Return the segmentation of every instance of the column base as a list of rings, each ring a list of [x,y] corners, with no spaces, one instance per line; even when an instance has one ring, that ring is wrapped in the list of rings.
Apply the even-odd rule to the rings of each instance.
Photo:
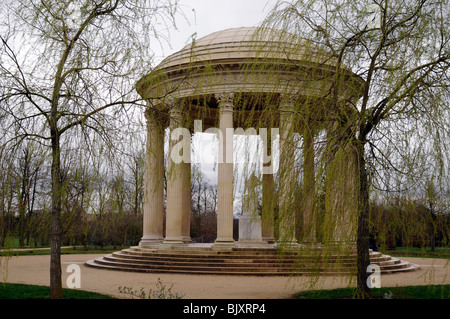
[[[188,243],[192,243],[192,240],[190,236],[183,236],[182,239],[183,243],[190,244]]]
[[[229,239],[222,239],[218,238],[220,239],[216,239],[212,247],[213,248],[220,248],[218,249],[225,248],[231,248],[236,247],[236,243],[233,238]]]
[[[273,244],[277,242],[276,241],[274,237],[262,237],[262,240],[267,243],[269,244]]]
[[[148,247],[152,247],[156,245],[158,245],[164,241],[164,239],[163,237],[153,236],[144,236],[146,237],[142,237],[140,242],[139,243],[139,247],[145,248]]]
[[[182,238],[183,237],[166,237],[162,243],[162,245],[184,245],[185,243]]]
[[[288,241],[278,241],[276,244],[277,247],[283,250],[298,249],[299,247],[299,245],[297,241],[295,240],[292,240]]]
[[[260,240],[244,239],[239,239],[237,242],[237,244],[241,243],[246,244],[267,244],[267,242],[261,239]]]

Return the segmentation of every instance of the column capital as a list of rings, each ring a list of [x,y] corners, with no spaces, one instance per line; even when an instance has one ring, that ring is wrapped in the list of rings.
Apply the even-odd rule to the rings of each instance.
[[[177,106],[173,106],[173,107],[169,109],[169,113],[171,118],[174,118],[179,119],[183,116],[183,112],[181,107]]]
[[[184,117],[183,110],[181,103],[177,100],[172,97],[168,97],[170,98],[167,101],[167,111],[169,115],[169,128],[172,130],[179,127],[183,127],[186,121]]]
[[[145,120],[146,118],[147,129],[163,129],[167,124],[167,115],[159,110],[152,106],[150,106],[145,108],[144,114]]]
[[[172,95],[167,95],[161,99],[161,102],[166,106],[170,108],[171,108],[177,104],[178,99],[176,98]]]
[[[167,95],[163,97],[149,99],[145,102],[147,102],[147,106],[152,108],[156,108],[162,111],[171,109],[175,106],[179,104],[179,99],[172,95]]]
[[[297,101],[297,96],[294,94],[282,94],[280,95],[280,99],[279,108],[280,112],[292,112]]]
[[[228,108],[233,108],[234,93],[232,92],[221,92],[223,93],[218,93],[214,94],[214,96],[217,100],[219,104],[219,106],[223,106],[225,109]]]
[[[149,106],[145,108],[144,112],[144,116],[147,122],[153,121],[153,120],[155,116],[156,111],[153,107]]]

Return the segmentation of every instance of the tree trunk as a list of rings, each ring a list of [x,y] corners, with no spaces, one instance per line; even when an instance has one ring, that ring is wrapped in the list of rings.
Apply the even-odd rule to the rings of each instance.
[[[430,205],[430,224],[431,238],[430,243],[431,251],[433,252],[435,251],[436,241],[437,225],[436,227],[437,220],[437,216],[435,221],[434,209],[433,205]]]
[[[37,179],[39,168],[36,168],[36,169],[33,175],[34,175],[34,182],[33,180],[29,181],[33,183],[33,191],[29,200],[29,205],[27,219],[27,231],[26,236],[27,246],[29,245],[32,229],[32,225],[34,217],[33,215],[34,211],[34,206],[36,195],[36,191]]]
[[[61,202],[62,188],[60,176],[61,171],[59,136],[57,130],[52,130],[52,168],[51,173],[52,183],[51,198],[52,196],[51,217],[52,221],[51,230],[51,248],[50,271],[50,297],[53,299],[63,299],[61,272],[61,213],[62,209]]]
[[[18,233],[19,247],[23,248],[24,247],[24,243],[25,223],[25,209],[23,201],[19,199],[19,212],[18,229]]]
[[[364,299],[371,298],[372,294],[371,291],[366,282],[368,277],[367,268],[370,264],[369,249],[369,197],[368,178],[366,169],[366,165],[364,149],[364,142],[357,139],[357,158],[359,173],[359,178],[360,184],[358,198],[358,205],[357,246],[357,292],[358,298]]]

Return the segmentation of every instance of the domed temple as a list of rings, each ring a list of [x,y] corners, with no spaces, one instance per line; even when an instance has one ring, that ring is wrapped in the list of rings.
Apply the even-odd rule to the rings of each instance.
[[[90,261],[88,265],[102,268],[152,272],[257,274],[279,274],[306,273],[318,270],[305,255],[305,246],[309,254],[320,254],[327,247],[346,252],[338,268],[327,263],[327,267],[319,266],[321,273],[347,273],[354,268],[357,208],[356,192],[357,170],[352,149],[335,141],[331,137],[348,129],[353,113],[352,105],[361,97],[363,80],[342,65],[339,74],[340,90],[335,90],[337,61],[311,42],[288,33],[271,29],[242,27],[216,32],[199,39],[163,60],[155,69],[138,81],[135,89],[149,103],[145,113],[147,121],[147,142],[143,236],[138,246]],[[217,168],[217,238],[213,244],[192,243],[190,233],[191,199],[191,135],[198,132],[217,134],[219,145]],[[257,135],[263,145],[261,174],[252,174],[252,183],[248,183],[243,214],[239,225],[241,237],[236,242],[233,236],[233,185],[235,156],[232,137],[237,134]],[[417,269],[414,265],[371,250],[371,262],[379,265],[383,273]],[[316,140],[320,134],[326,136],[324,150],[333,149],[321,166],[317,161]],[[324,183],[323,209],[319,215],[317,201],[318,183]],[[166,128],[170,129],[169,151],[166,168],[164,156],[164,136]],[[279,152],[278,171],[274,171],[274,148]],[[258,193],[262,192],[260,210],[256,201]],[[303,158],[300,164],[297,155],[299,147]],[[163,195],[166,181],[166,201]],[[278,148],[273,144],[278,140]]]

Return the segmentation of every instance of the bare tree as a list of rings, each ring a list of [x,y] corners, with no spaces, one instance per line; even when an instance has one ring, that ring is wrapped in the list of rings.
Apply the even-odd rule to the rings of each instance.
[[[151,46],[158,43],[175,24],[175,17],[178,13],[178,1],[101,0],[97,1],[71,0],[63,1],[45,0],[27,1],[3,1],[1,33],[0,74],[3,88],[0,100],[6,133],[4,137],[5,143],[19,143],[25,139],[35,140],[51,149],[51,204],[52,226],[50,276],[51,298],[62,298],[61,265],[60,255],[61,239],[62,184],[61,177],[61,156],[83,141],[87,144],[94,133],[111,146],[114,135],[121,133],[117,126],[118,119],[132,120],[134,107],[142,102],[133,89],[135,82],[151,68],[152,56]]]
[[[11,173],[13,166],[13,158],[10,153],[5,151],[3,148],[0,154],[0,168],[2,173],[0,175],[0,212],[1,210],[0,219],[0,229],[1,237],[0,246],[5,247],[8,239],[12,232],[13,218],[13,208],[12,210],[14,199],[14,183],[13,178]]]
[[[134,152],[128,156],[128,160],[126,163],[130,171],[129,175],[130,175],[128,183],[130,184],[131,188],[130,196],[132,200],[131,206],[135,216],[142,215],[142,208],[144,197],[144,181],[145,157],[144,159],[145,153],[144,148],[134,151]],[[143,142],[142,145],[146,145]]]
[[[32,143],[28,143],[20,149],[18,158],[13,171],[15,183],[17,201],[16,203],[18,214],[18,234],[20,247],[25,246],[25,239],[27,245],[29,244],[30,232],[29,226],[32,218],[36,196],[38,176],[43,161],[41,156],[39,154],[39,150],[33,147]]]

